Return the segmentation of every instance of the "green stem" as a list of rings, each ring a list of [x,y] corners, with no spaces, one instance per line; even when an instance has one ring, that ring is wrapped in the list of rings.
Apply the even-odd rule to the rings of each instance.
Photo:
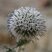
[[[20,51],[24,52],[25,48],[23,47],[22,49],[22,46],[20,46],[18,52],[22,52]]]

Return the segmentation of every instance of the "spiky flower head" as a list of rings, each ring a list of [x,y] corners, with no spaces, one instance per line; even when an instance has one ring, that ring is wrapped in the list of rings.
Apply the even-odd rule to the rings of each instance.
[[[25,8],[22,7],[20,8],[15,10],[9,15],[8,24],[9,31],[13,34],[12,35],[16,37],[16,35],[18,39],[23,38],[30,38],[34,37],[38,35],[43,35],[43,33],[44,33],[46,29],[45,30],[46,25],[45,27],[45,22],[44,17],[39,13],[41,12],[38,12],[35,8],[29,7],[23,7]]]

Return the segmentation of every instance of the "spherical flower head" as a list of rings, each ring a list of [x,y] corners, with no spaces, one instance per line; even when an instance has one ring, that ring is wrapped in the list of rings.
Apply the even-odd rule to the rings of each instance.
[[[41,12],[38,12],[35,8],[29,7],[23,7],[25,8],[22,7],[20,8],[15,10],[9,15],[8,24],[9,31],[11,32],[14,37],[18,37],[18,39],[23,38],[21,37],[26,38],[30,38],[34,37],[38,35],[41,36],[39,35],[43,35],[43,33],[44,33],[46,29],[44,17],[39,13]]]

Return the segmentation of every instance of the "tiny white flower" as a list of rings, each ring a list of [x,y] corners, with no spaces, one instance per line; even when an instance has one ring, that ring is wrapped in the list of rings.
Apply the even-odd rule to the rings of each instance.
[[[9,31],[10,31],[14,37],[17,37],[17,39],[24,38],[28,38],[35,37],[37,35],[42,35],[45,31],[46,29],[44,17],[39,13],[41,12],[38,12],[35,8],[29,7],[25,7],[23,8],[23,7],[15,10],[9,15],[8,24]]]

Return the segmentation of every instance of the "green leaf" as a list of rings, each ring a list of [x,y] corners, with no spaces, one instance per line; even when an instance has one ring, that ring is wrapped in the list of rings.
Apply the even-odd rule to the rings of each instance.
[[[30,42],[25,39],[20,39],[18,43],[17,41],[17,47],[21,46],[28,43],[28,42]]]
[[[13,49],[10,49],[10,48],[5,52],[17,52]]]

